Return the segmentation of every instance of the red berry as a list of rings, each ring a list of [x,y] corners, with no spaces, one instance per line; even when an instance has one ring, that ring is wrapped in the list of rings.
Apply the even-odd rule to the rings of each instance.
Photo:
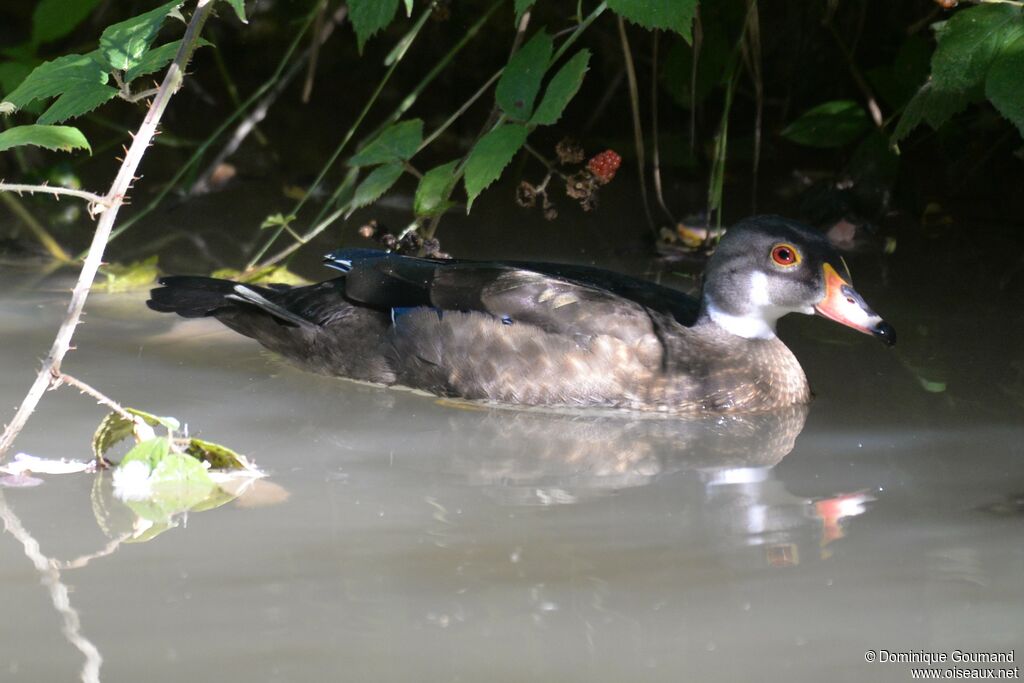
[[[612,150],[607,150],[591,158],[588,163],[588,168],[598,181],[603,184],[610,182],[614,177],[621,164],[621,156]]]

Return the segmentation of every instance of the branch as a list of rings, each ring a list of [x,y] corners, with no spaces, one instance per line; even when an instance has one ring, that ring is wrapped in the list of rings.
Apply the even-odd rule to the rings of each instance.
[[[82,199],[94,206],[101,207],[96,210],[90,210],[90,214],[98,214],[110,206],[109,199],[91,192],[61,187],[50,186],[45,184],[39,185],[13,184],[0,181],[0,191],[14,192],[20,195],[24,193],[41,193],[53,195],[59,200],[59,196],[70,196]]]
[[[645,145],[639,107],[639,97],[636,73],[624,21],[620,16],[618,20],[618,29],[624,61],[629,89],[633,126],[635,147],[638,165],[640,189],[646,222],[652,234],[657,238],[657,232],[649,204],[646,182],[646,172]]]
[[[33,564],[40,577],[40,582],[48,589],[53,606],[62,619],[62,631],[66,639],[84,655],[84,660],[80,676],[84,683],[99,683],[102,657],[96,646],[82,634],[80,617],[77,611],[70,603],[68,586],[61,581],[61,574],[56,562],[42,553],[39,543],[28,531],[0,493],[0,515],[6,531],[22,544],[24,553]]]
[[[0,436],[0,458],[7,452],[31,415],[53,378],[60,375],[60,365],[70,346],[71,339],[78,324],[91,287],[101,262],[106,245],[117,216],[143,157],[157,130],[162,114],[183,80],[185,68],[197,44],[201,30],[212,10],[214,0],[198,0],[176,56],[168,70],[143,122],[139,128],[103,203],[108,207],[99,220],[86,258],[74,289],[64,318],[42,367],[11,422]]]

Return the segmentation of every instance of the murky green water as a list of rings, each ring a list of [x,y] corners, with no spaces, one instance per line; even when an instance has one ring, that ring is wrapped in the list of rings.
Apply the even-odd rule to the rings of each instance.
[[[0,537],[4,616],[0,631],[0,681],[68,681],[97,674],[102,681],[733,681],[910,680],[910,663],[865,663],[865,651],[1013,651],[1024,659],[1024,551],[1020,500],[1024,487],[1024,422],[1015,392],[1013,328],[1001,306],[949,308],[920,287],[884,297],[881,284],[859,279],[859,288],[906,338],[896,352],[821,320],[785,321],[781,334],[796,350],[818,395],[809,412],[753,419],[637,420],[619,414],[555,415],[454,407],[423,396],[314,377],[285,367],[250,342],[205,323],[183,323],[144,310],[141,295],[96,296],[65,369],[129,404],[188,421],[197,435],[235,446],[273,474],[262,494],[179,519],[179,525],[145,543],[125,543],[77,568],[35,567],[33,556],[70,560],[110,548],[116,513],[96,516],[93,475],[47,476],[38,488],[0,489],[8,533]],[[64,293],[14,295],[0,302],[0,402],[7,411],[23,394],[64,310]],[[89,437],[103,411],[67,389],[48,395],[16,449],[42,457],[88,458]],[[939,355],[942,378],[920,370]]]

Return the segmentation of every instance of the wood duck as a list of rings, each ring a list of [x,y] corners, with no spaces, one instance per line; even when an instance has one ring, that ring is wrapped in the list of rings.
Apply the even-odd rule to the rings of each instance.
[[[621,274],[590,267],[542,263],[423,259],[364,249],[342,249],[325,256],[326,265],[343,272],[343,276],[310,286],[272,285],[265,287],[203,277],[163,277],[147,303],[152,309],[189,318],[209,316],[308,370],[330,375],[423,390],[441,396],[531,406],[597,406],[676,413],[761,411],[810,402],[811,394],[802,366],[775,334],[777,319],[790,312],[818,314],[893,344],[896,335],[853,288],[846,264],[822,235],[801,224],[775,215],[748,218],[728,230],[707,265],[700,301],[675,290]]]

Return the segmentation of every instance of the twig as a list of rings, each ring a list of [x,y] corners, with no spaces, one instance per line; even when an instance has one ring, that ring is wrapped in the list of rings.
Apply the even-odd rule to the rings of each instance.
[[[184,70],[197,44],[200,32],[212,10],[214,0],[197,0],[196,6],[176,55],[168,69],[159,90],[138,130],[104,201],[109,206],[99,220],[86,258],[71,297],[66,314],[42,367],[11,422],[0,436],[0,457],[7,452],[31,415],[53,377],[59,375],[61,362],[70,348],[70,343],[102,259],[105,247],[120,208],[135,177],[136,171],[157,129],[163,113],[184,77]]]
[[[276,83],[257,104],[249,115],[239,122],[227,142],[187,192],[191,196],[204,194],[210,191],[210,181],[217,170],[226,159],[235,153],[244,141],[265,118],[270,108],[300,72],[306,61],[311,59],[314,47],[324,43],[330,37],[337,26],[344,21],[347,15],[347,6],[342,4],[334,14],[331,21],[325,24],[315,37],[314,44],[305,50],[288,68]]]
[[[104,405],[120,415],[121,417],[134,422],[138,422],[142,419],[130,413],[114,400],[103,394],[93,387],[78,379],[65,373],[58,371],[51,375],[50,389],[55,389],[64,384],[71,386],[77,389],[82,393],[96,399],[99,404]]]
[[[31,535],[8,504],[2,493],[0,493],[0,517],[3,521],[5,530],[22,545],[25,556],[31,561],[39,575],[41,583],[48,589],[53,606],[62,619],[62,631],[68,642],[80,651],[85,659],[81,671],[80,677],[83,683],[99,683],[100,678],[99,674],[103,659],[97,647],[81,633],[81,620],[77,611],[70,603],[68,586],[61,581],[61,574],[56,562],[42,553],[39,542]]]
[[[660,165],[659,128],[658,111],[658,52],[660,31],[655,29],[652,44],[651,112],[652,126],[652,171],[654,187],[657,202],[669,221],[673,225],[677,222],[672,213],[667,206],[663,195]]]
[[[59,196],[70,196],[83,199],[92,205],[105,208],[112,206],[109,199],[91,192],[43,184],[37,185],[4,183],[0,180],[0,191],[14,192],[20,195],[24,193],[41,193],[54,195],[59,201]]]
[[[0,198],[17,217],[23,222],[52,257],[63,263],[68,263],[72,261],[71,257],[49,233],[45,228],[17,198],[9,193],[0,192]]]
[[[751,212],[756,213],[759,179],[759,170],[761,154],[764,93],[764,87],[761,58],[760,26],[758,0],[749,0],[746,19],[747,25],[741,41],[741,55],[754,83],[756,103],[754,133],[754,145],[752,165],[751,204]]]
[[[657,237],[655,225],[649,204],[646,183],[646,164],[643,134],[639,108],[639,97],[636,73],[624,21],[620,15],[618,19],[618,28],[628,82],[632,115],[635,146],[637,157],[641,196],[646,220],[651,233]]]
[[[353,137],[402,60],[408,49],[401,52],[391,65],[379,83],[354,122],[335,149],[306,193],[296,204],[290,214],[297,215],[313,191],[322,181]],[[284,225],[274,231],[259,250],[250,260],[247,264],[245,270],[251,270],[257,266],[265,254],[284,231]],[[429,18],[433,10],[428,7],[423,12],[408,34],[401,41],[411,44]]]
[[[448,128],[468,110],[481,96],[487,92],[492,84],[502,75],[503,67],[495,73],[441,125],[423,140],[417,149],[416,153],[420,152],[432,143]]]
[[[882,128],[884,119],[877,101],[871,88],[861,73],[852,54],[845,44],[833,23],[828,22],[828,27],[845,59],[852,78],[864,96],[873,121],[878,128]]]

